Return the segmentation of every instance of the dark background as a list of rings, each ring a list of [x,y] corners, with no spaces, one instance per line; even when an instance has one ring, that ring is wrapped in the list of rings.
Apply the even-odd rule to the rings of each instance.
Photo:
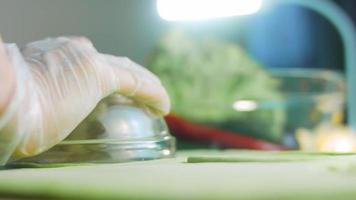
[[[253,17],[245,29],[246,32],[244,41],[246,47],[253,56],[265,64],[269,67],[305,67],[309,68],[314,67],[340,70],[344,70],[343,47],[339,35],[331,24],[327,20],[315,13],[307,9],[295,6],[282,6],[268,11],[259,16]],[[352,18],[355,23],[356,20],[356,1],[352,0],[338,0],[334,1],[345,10]]]

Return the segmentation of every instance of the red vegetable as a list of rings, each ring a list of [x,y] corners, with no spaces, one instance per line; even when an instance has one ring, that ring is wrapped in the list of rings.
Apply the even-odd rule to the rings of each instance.
[[[167,116],[166,115],[165,119],[167,123],[172,134],[178,138],[202,143],[218,145],[218,146],[226,148],[241,148],[245,149],[266,150],[287,150],[286,147],[261,140],[248,136],[243,135],[241,134],[223,130],[191,122],[175,115],[171,114]]]

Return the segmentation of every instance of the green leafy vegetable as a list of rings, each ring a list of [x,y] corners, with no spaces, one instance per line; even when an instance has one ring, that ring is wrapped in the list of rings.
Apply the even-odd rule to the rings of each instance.
[[[167,89],[172,101],[172,111],[193,121],[212,124],[273,141],[277,141],[281,138],[282,130],[285,120],[285,114],[284,110],[275,110],[260,109],[250,112],[239,112],[233,109],[232,105],[238,100],[254,100],[258,101],[269,100],[277,100],[281,98],[281,94],[278,91],[278,82],[269,76],[262,66],[249,57],[248,55],[242,48],[235,44],[208,38],[194,38],[179,30],[175,30],[170,32],[164,36],[150,56],[148,65],[153,72],[158,75]]]

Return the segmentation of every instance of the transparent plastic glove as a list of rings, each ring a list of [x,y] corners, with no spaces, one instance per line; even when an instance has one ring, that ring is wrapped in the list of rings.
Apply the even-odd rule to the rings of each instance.
[[[48,39],[31,43],[26,46],[21,55],[15,45],[6,46],[7,52],[11,64],[16,70],[16,91],[11,102],[15,102],[13,108],[6,111],[4,115],[10,115],[2,123],[0,130],[0,145],[11,142],[6,148],[0,149],[0,162],[4,163],[11,154],[13,159],[35,155],[48,149],[61,141],[70,134],[73,129],[92,111],[101,99],[115,92],[130,98],[136,103],[156,115],[163,115],[168,113],[170,106],[168,95],[157,78],[147,70],[126,58],[102,54],[98,53],[91,43],[85,38],[61,38]],[[3,137],[8,140],[2,142]]]

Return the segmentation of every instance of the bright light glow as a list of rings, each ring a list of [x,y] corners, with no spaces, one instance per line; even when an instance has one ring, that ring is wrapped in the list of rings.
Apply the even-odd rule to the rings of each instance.
[[[171,153],[171,151],[166,149],[164,149],[163,151],[162,149],[162,154],[166,156],[170,155]]]
[[[326,151],[343,153],[352,152],[355,150],[354,146],[354,142],[350,137],[344,136],[338,136],[340,137],[333,138],[333,140],[328,142],[325,146],[323,150]]]
[[[171,21],[190,20],[199,20],[215,18],[220,17],[224,17],[240,15],[247,15],[252,14],[256,12],[261,8],[262,4],[262,0],[157,0],[157,9],[159,14],[161,18]]]
[[[238,111],[252,111],[257,109],[258,105],[255,101],[247,100],[238,100],[240,101],[236,101],[233,105],[233,108]]]

